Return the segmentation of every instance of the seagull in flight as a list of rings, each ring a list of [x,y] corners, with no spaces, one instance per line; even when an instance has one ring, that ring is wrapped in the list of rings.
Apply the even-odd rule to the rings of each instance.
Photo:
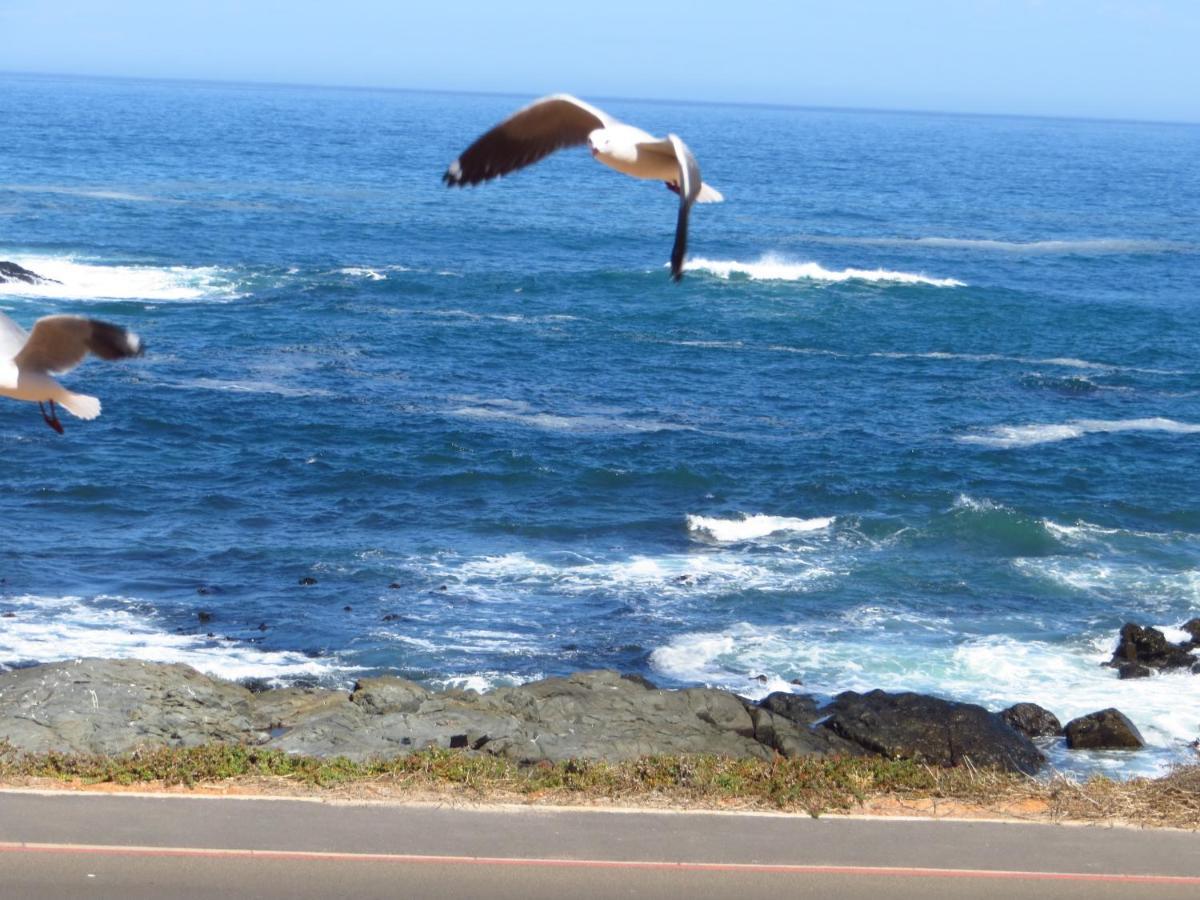
[[[681,280],[686,249],[689,213],[694,203],[722,202],[722,194],[702,181],[699,165],[684,142],[675,133],[661,139],[616,119],[601,110],[567,94],[554,94],[537,100],[519,110],[481,136],[449,166],[442,178],[447,186],[473,185],[504,175],[537,162],[558,149],[587,144],[594,159],[617,171],[636,178],[662,181],[680,197],[675,237],[671,255],[671,275],[675,281]]]
[[[56,402],[77,418],[89,420],[100,416],[101,404],[98,398],[69,391],[51,376],[66,374],[80,364],[89,353],[107,361],[142,356],[144,348],[139,336],[118,326],[94,319],[71,315],[53,315],[39,319],[29,334],[4,314],[0,312],[0,396],[38,403],[45,423],[61,435],[64,431],[56,410]]]

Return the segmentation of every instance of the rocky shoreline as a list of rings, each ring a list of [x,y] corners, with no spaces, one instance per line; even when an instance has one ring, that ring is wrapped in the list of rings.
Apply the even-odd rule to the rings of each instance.
[[[1144,744],[1134,725],[1116,709],[1103,710],[1061,726],[1051,713],[1027,702],[996,713],[979,706],[915,693],[844,692],[822,707],[812,696],[776,692],[758,703],[712,688],[659,689],[642,677],[604,670],[583,672],[480,693],[456,689],[433,692],[414,682],[390,676],[359,679],[351,692],[299,686],[260,690],[207,676],[185,665],[122,660],[80,659],[0,672],[0,745],[16,751],[115,754],[156,746],[188,747],[217,741],[257,746],[313,757],[388,758],[436,747],[497,756],[525,764],[579,759],[616,761],[656,755],[707,754],[749,758],[843,755],[912,759],[939,766],[973,765],[1029,774],[1037,772],[1045,758],[1032,739],[1065,733],[1070,747],[1137,749]]]

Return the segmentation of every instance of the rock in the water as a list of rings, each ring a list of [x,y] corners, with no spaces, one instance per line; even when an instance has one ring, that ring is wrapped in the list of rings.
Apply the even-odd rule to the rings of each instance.
[[[1121,628],[1119,644],[1109,664],[1117,668],[1126,663],[1138,664],[1157,669],[1189,668],[1197,661],[1195,657],[1181,646],[1169,642],[1160,630],[1128,623]]]
[[[56,280],[43,277],[17,264],[7,261],[0,261],[0,283],[12,282],[16,281],[34,285],[48,283],[59,284]]]
[[[990,766],[1033,774],[1045,759],[1029,738],[1010,727],[999,714],[990,712],[980,706],[912,693],[891,694],[877,690],[866,694],[846,692],[837,696],[832,704],[823,710],[830,716],[823,724],[845,738],[889,758],[910,758],[944,766],[955,766],[969,761],[976,766]]]
[[[1185,649],[1200,649],[1200,617],[1196,617],[1181,625],[1180,628],[1191,636],[1191,640],[1187,643],[1183,645]]]
[[[1123,661],[1116,666],[1118,673],[1118,677],[1123,680],[1128,679],[1150,677],[1153,673],[1149,667],[1136,662]]]
[[[1145,742],[1137,728],[1125,715],[1115,708],[1110,708],[1069,721],[1065,728],[1067,747],[1073,749],[1140,749],[1145,746]]]
[[[1062,734],[1062,724],[1054,714],[1034,703],[1022,702],[1003,710],[1000,715],[1010,727],[1029,737],[1056,736]]]

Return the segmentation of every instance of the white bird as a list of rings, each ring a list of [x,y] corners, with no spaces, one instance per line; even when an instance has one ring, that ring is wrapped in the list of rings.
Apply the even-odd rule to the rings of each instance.
[[[622,173],[637,178],[664,181],[680,198],[675,238],[671,256],[671,275],[677,282],[682,276],[690,209],[694,203],[719,202],[724,199],[721,193],[702,182],[699,166],[685,143],[673,133],[661,140],[640,129],[621,122],[602,111],[568,94],[556,94],[532,102],[481,136],[449,166],[442,179],[449,186],[474,185],[530,165],[559,149],[587,144],[596,160]]]
[[[60,434],[64,433],[55,408],[56,403],[78,418],[89,420],[100,416],[101,404],[98,398],[68,391],[51,376],[67,373],[80,364],[89,353],[106,360],[115,360],[142,355],[144,349],[139,336],[118,326],[81,316],[53,315],[39,319],[29,334],[4,314],[0,312],[0,396],[39,403],[44,422]],[[49,404],[50,413],[45,412],[44,402]]]

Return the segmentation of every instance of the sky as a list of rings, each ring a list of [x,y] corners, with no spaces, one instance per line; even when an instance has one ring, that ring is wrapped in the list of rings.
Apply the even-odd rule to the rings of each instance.
[[[1018,114],[1200,122],[1200,0],[607,0],[581,3],[568,0],[337,0],[0,0],[1,71],[501,92],[534,96],[563,90],[596,99],[616,97],[1002,114]]]

